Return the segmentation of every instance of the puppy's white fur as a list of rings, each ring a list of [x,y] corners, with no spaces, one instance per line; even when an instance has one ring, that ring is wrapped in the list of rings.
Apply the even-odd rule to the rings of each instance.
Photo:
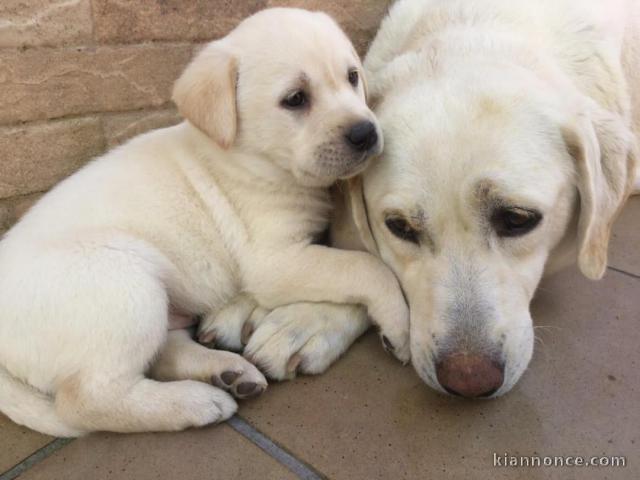
[[[227,419],[237,407],[229,393],[203,382],[211,381],[241,397],[245,385],[267,386],[261,372],[237,354],[204,349],[180,330],[168,333],[170,310],[179,316],[203,314],[212,319],[225,304],[244,291],[268,308],[299,301],[357,302],[365,304],[403,360],[408,360],[408,310],[394,275],[378,259],[366,253],[341,251],[310,244],[313,236],[327,228],[332,205],[326,187],[340,177],[356,174],[365,167],[369,152],[356,151],[345,144],[345,130],[358,121],[376,122],[365,102],[365,84],[349,82],[349,71],[362,69],[351,43],[327,15],[292,9],[272,9],[249,18],[224,39],[209,45],[199,54],[176,84],[174,98],[187,123],[143,135],[88,165],[47,194],[0,242],[0,410],[17,422],[48,434],[68,436],[95,430],[133,431],[181,429]],[[281,106],[281,100],[295,90],[306,90],[312,104],[296,112]],[[233,374],[229,386],[223,383],[225,371]]]
[[[444,350],[484,349],[495,352],[506,363],[505,380],[497,395],[510,390],[530,362],[534,337],[528,306],[542,275],[575,261],[588,278],[600,278],[605,271],[610,227],[633,185],[640,190],[636,169],[637,135],[640,131],[640,17],[637,2],[593,0],[578,2],[563,0],[516,2],[508,0],[401,0],[395,3],[382,25],[366,59],[371,94],[385,134],[386,146],[382,159],[364,173],[364,205],[361,198],[354,211],[341,207],[334,223],[334,239],[341,247],[375,250],[398,274],[411,308],[412,362],[423,380],[440,391],[434,364]],[[545,217],[539,227],[519,238],[499,238],[491,230],[488,215],[493,197],[540,210]],[[391,214],[406,218],[421,234],[420,246],[399,240],[389,232],[384,222]],[[306,314],[311,318],[339,318],[332,307],[318,305]],[[262,363],[283,366],[283,351],[262,351]],[[304,355],[310,359],[336,356],[336,350],[319,348]],[[345,330],[353,339],[361,329]]]

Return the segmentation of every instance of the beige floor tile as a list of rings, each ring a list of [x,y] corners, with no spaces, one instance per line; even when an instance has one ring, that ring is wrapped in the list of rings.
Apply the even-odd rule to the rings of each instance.
[[[221,425],[208,428],[177,433],[128,435],[106,434],[95,434],[75,441],[20,476],[20,480],[127,480],[131,479],[142,480],[158,479],[179,480],[203,479],[228,480],[283,480],[297,478],[282,466],[228,426]]]
[[[396,478],[400,479],[449,478],[497,479],[506,478],[537,479],[623,479],[640,478],[640,409],[638,404],[640,391],[640,281],[611,271],[601,283],[587,281],[573,270],[561,274],[543,284],[533,309],[537,324],[547,326],[536,331],[540,338],[532,364],[517,387],[505,397],[489,401],[468,401],[440,396],[426,387],[409,367],[402,367],[382,351],[374,335],[367,336],[324,376],[300,378],[293,382],[272,386],[262,399],[245,405],[240,413],[259,429],[331,478],[352,480]],[[493,452],[526,455],[627,455],[629,464],[625,469],[503,469],[493,467]]]
[[[614,267],[640,276],[640,195],[631,198],[628,202],[614,226],[610,247],[610,251],[609,264]]]
[[[8,470],[30,455],[37,450],[54,440],[52,437],[45,436],[15,424],[2,414],[0,414],[0,474]]]

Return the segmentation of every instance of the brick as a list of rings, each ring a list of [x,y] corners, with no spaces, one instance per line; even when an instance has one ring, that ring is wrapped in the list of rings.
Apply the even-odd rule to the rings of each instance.
[[[247,16],[263,8],[277,6],[290,6],[325,11],[333,16],[352,37],[360,53],[364,53],[380,22],[392,0],[246,0],[233,2],[229,0],[139,0],[135,2],[128,0],[93,0],[96,39],[103,43],[129,43],[156,40],[182,40],[205,41],[223,36]]]
[[[107,144],[109,148],[122,144],[127,140],[135,136],[150,130],[160,128],[171,126],[180,122],[181,118],[175,108],[161,110],[134,112],[105,115],[103,119],[104,131]]]
[[[43,193],[36,193],[29,195],[0,200],[0,234],[6,231],[21,218],[23,214],[37,201],[42,197]]]
[[[105,144],[99,118],[81,118],[20,126],[0,128],[0,190],[0,199],[44,191],[72,173],[92,158],[104,151]]]
[[[0,47],[50,46],[86,44],[92,40],[91,0],[1,0],[0,5]]]
[[[223,36],[244,18],[265,6],[265,0],[244,0],[240,1],[224,0],[135,0],[93,0],[93,5],[96,39],[102,43],[130,43],[155,40],[167,40],[171,41],[184,40],[206,41]]]
[[[350,37],[359,53],[364,55],[382,20],[393,0],[352,0],[348,1],[340,0],[268,0],[266,7],[283,6],[295,7],[323,11],[329,14],[337,21]]]
[[[169,100],[173,83],[193,54],[193,45],[141,45],[137,46],[53,49],[29,49],[24,51],[0,50],[0,124],[60,117],[94,112],[132,110],[165,105]]]

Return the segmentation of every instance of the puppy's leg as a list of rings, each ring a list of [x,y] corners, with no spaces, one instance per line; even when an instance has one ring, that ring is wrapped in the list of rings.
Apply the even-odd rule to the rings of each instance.
[[[107,372],[83,373],[63,381],[56,395],[56,409],[61,418],[72,425],[85,430],[98,431],[134,432],[155,431],[173,431],[202,426],[227,419],[235,413],[237,406],[231,397],[222,390],[200,382],[188,380],[164,383],[134,375],[120,376],[103,375]]]
[[[198,344],[192,339],[186,330],[176,330],[169,332],[167,341],[159,357],[150,370],[150,374],[153,378],[164,381],[192,379],[213,384],[231,392],[238,398],[243,398],[258,395],[266,389],[267,383],[264,377],[257,368],[239,355],[234,353],[209,349]]]
[[[640,195],[640,168],[638,168],[636,173],[636,177],[633,188],[632,193],[632,195]]]
[[[308,374],[320,374],[330,367],[370,325],[364,308],[359,306],[324,303],[297,303],[277,308],[262,318],[249,319],[254,331],[245,349],[244,356],[257,365],[271,378],[278,380],[293,378],[297,372]]]
[[[396,355],[401,361],[406,362],[410,359],[409,340],[409,311],[398,282],[390,269],[374,256],[364,252],[338,250],[317,245],[310,245],[295,251],[287,251],[277,254],[258,256],[256,262],[267,259],[266,263],[254,263],[248,279],[248,289],[260,304],[269,308],[303,301],[360,304],[365,305],[374,323],[380,326],[384,345]]]
[[[171,264],[150,246],[134,240],[121,239],[110,243],[109,248],[84,249],[75,257],[64,255],[64,265],[74,264],[73,275],[68,275],[51,301],[56,303],[50,309],[62,332],[56,356],[51,352],[52,362],[71,361],[57,377],[55,393],[55,411],[69,425],[83,431],[102,430],[125,432],[177,430],[192,426],[200,426],[226,419],[235,412],[237,405],[229,394],[218,388],[192,380],[164,383],[144,378],[144,373],[163,346],[167,337],[169,303],[164,276],[170,275]],[[67,355],[65,349],[74,348],[74,355]]]

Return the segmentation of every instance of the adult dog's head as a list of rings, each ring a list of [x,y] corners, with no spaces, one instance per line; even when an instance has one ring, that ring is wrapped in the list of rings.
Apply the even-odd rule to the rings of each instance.
[[[371,155],[379,153],[382,147],[382,140],[377,121],[365,102],[366,90],[360,59],[348,38],[331,18],[323,13],[287,8],[275,8],[261,11],[245,20],[227,36],[206,46],[196,57],[176,83],[173,98],[183,116],[225,149],[234,148],[242,152],[257,155],[292,173],[300,183],[313,186],[328,186],[338,179],[352,176],[362,171]]]
[[[544,271],[566,259],[576,260],[585,277],[598,280],[605,273],[611,224],[629,192],[632,175],[633,138],[621,119],[572,89],[534,76],[499,68],[480,71],[459,69],[455,75],[436,75],[408,70],[381,90],[376,111],[385,135],[385,152],[364,175],[361,182],[352,182],[351,207],[364,242],[378,253],[399,277],[411,307],[411,359],[419,375],[433,388],[468,397],[498,396],[510,390],[525,370],[532,356],[534,335],[529,306]]]

